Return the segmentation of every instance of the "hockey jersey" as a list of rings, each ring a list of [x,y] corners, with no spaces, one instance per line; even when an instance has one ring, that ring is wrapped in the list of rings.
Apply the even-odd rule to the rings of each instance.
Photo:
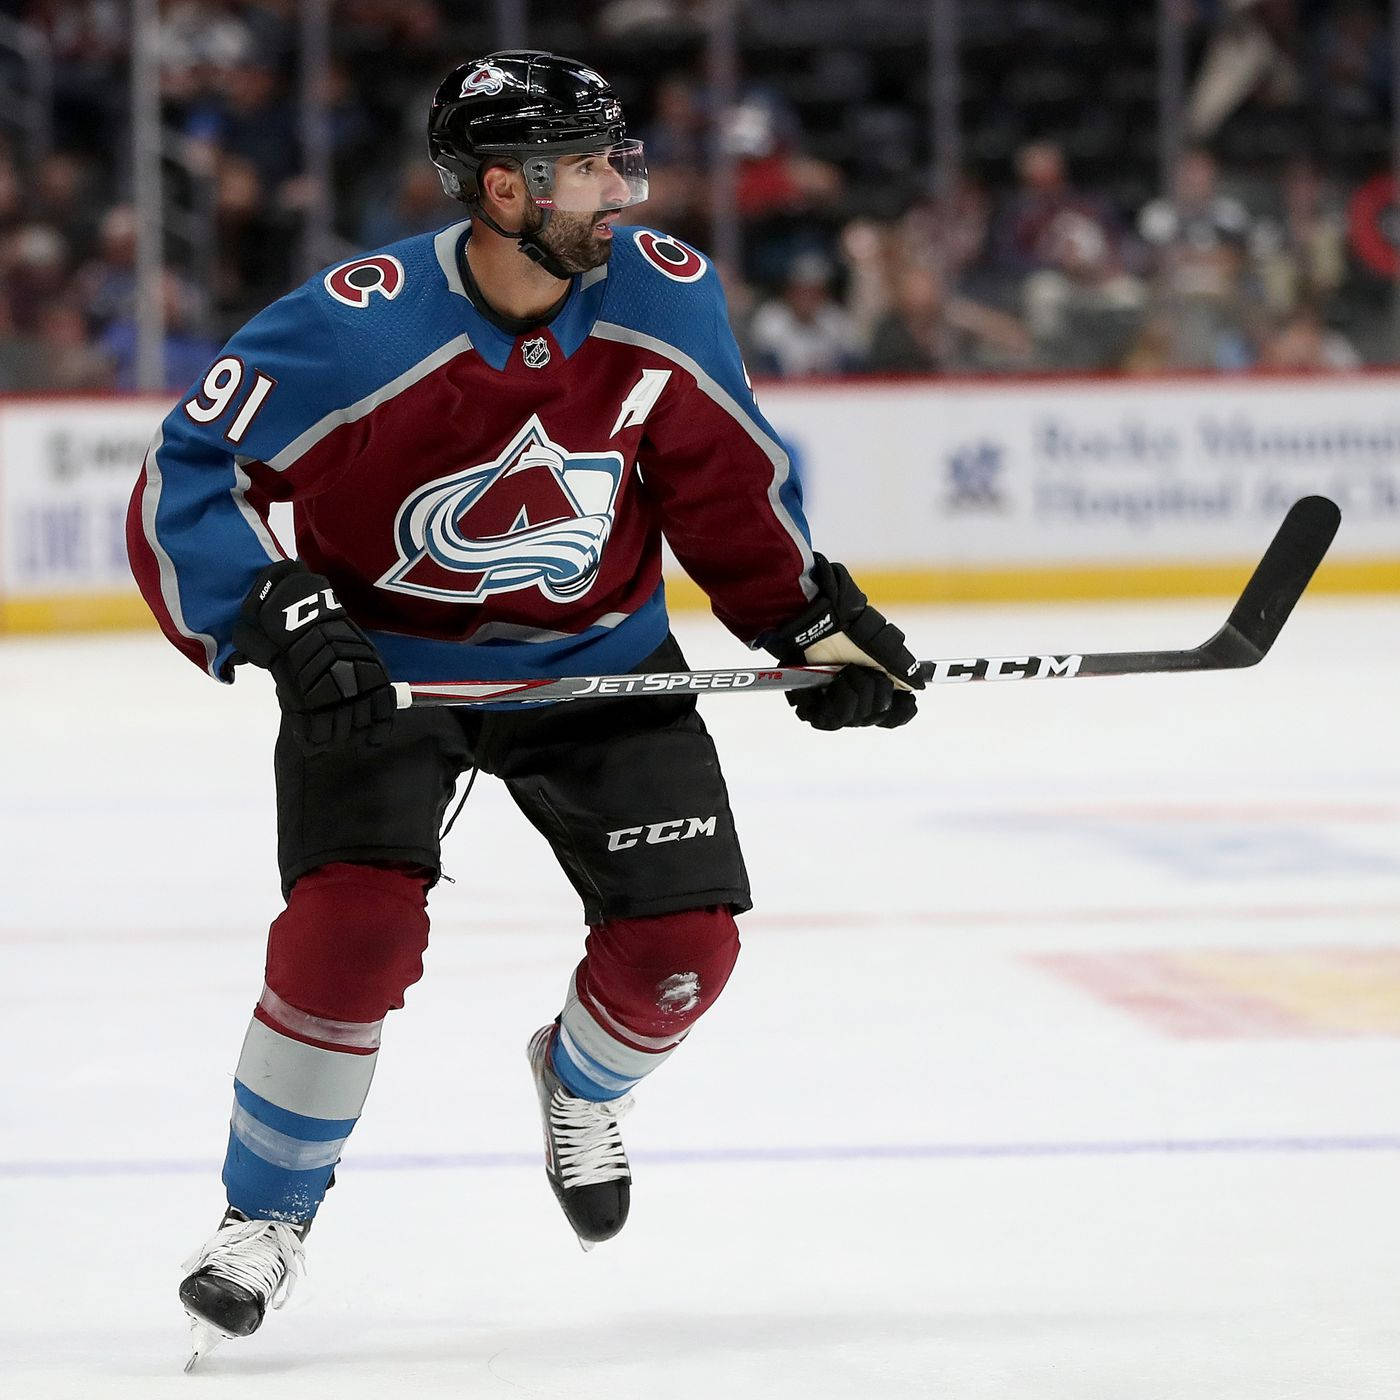
[[[470,220],[354,259],[316,276],[247,323],[164,422],[148,450],[127,518],[132,571],[168,638],[216,679],[232,679],[232,626],[257,573],[284,554],[267,526],[271,503],[291,502],[297,556],[331,581],[341,602],[375,642],[393,679],[413,681],[615,672],[633,666],[663,642],[668,627],[661,573],[663,535],[722,620],[746,644],[802,611],[814,593],[808,574],[812,559],[799,486],[784,447],[758,409],[730,329],[717,274],[702,255],[677,240],[644,228],[617,228],[610,263],[572,281],[564,304],[545,327],[513,336],[482,315],[470,300],[461,273]]]

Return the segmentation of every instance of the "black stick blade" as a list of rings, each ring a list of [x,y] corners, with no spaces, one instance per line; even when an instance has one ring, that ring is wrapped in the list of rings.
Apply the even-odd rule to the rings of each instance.
[[[1332,543],[1341,521],[1340,509],[1333,501],[1322,496],[1308,496],[1293,504],[1222,629],[1202,647],[1216,667],[1242,667],[1256,664],[1268,652]]]

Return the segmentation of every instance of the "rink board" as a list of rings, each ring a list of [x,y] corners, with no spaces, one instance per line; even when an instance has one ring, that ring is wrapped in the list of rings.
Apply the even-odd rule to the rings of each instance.
[[[1318,491],[1342,505],[1344,525],[1315,586],[1326,591],[1400,591],[1400,375],[1360,374],[1323,379],[1284,377],[1174,379],[892,380],[760,385],[761,407],[793,453],[818,547],[849,564],[875,597],[892,602],[1061,600],[1234,594],[1293,499]],[[148,618],[129,581],[123,536],[124,512],[147,445],[168,404],[163,398],[0,398],[0,632],[139,626]],[[677,608],[704,605],[698,589],[677,577],[669,596]]]

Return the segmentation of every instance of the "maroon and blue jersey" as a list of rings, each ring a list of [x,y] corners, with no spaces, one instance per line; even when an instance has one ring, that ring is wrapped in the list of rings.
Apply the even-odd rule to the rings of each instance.
[[[231,679],[232,627],[257,573],[283,553],[267,525],[272,502],[291,502],[298,557],[330,580],[347,611],[370,635],[397,681],[612,672],[630,668],[661,644],[668,630],[661,570],[663,537],[725,625],[747,644],[801,612],[815,592],[807,576],[812,559],[799,486],[783,445],[758,409],[731,332],[717,275],[705,259],[681,242],[645,229],[617,228],[610,263],[572,281],[565,303],[547,326],[513,336],[482,315],[470,300],[460,272],[470,221],[398,243],[320,274],[258,315],[234,337],[153,438],[132,502],[127,537],[136,580],[170,641],[215,678]]]

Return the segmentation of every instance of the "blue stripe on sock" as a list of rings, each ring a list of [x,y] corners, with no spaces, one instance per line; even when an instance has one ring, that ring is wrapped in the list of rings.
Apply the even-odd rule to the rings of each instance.
[[[335,1164],[306,1171],[292,1171],[274,1166],[260,1157],[231,1133],[222,1177],[229,1204],[251,1219],[274,1219],[304,1221],[313,1218],[327,1190]]]
[[[562,1037],[556,1034],[551,1049],[551,1065],[566,1088],[575,1096],[596,1102],[603,1102],[617,1098],[629,1091],[640,1080],[617,1075],[595,1060],[577,1045],[572,1052],[564,1046]],[[585,1063],[581,1064],[574,1059],[575,1054]]]
[[[336,1120],[322,1119],[303,1115],[278,1107],[255,1093],[239,1080],[235,1080],[234,1091],[238,1103],[251,1115],[268,1126],[286,1135],[303,1141],[318,1142],[335,1141],[347,1137],[358,1119]]]

